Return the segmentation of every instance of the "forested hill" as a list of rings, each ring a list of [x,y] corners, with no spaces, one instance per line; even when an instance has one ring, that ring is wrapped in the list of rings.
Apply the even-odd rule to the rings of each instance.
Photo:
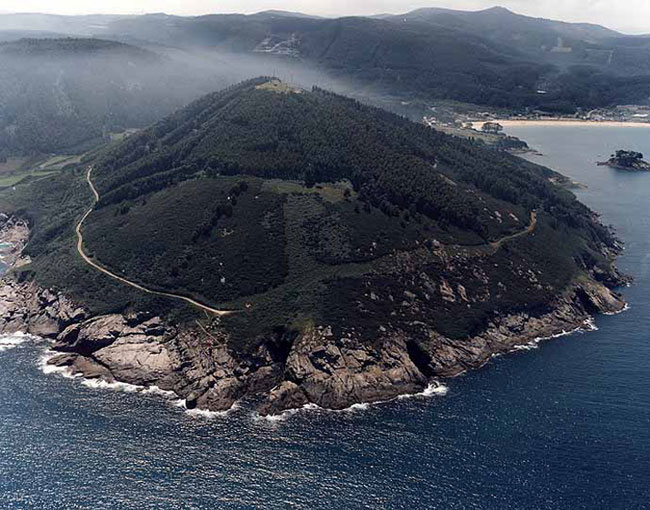
[[[424,9],[401,15],[378,18],[350,17],[335,19],[315,19],[268,12],[254,15],[215,15],[190,18],[155,15],[116,20],[106,27],[106,32],[120,38],[141,38],[163,44],[177,44],[187,47],[217,48],[222,50],[293,59],[316,65],[341,78],[353,78],[373,91],[423,99],[446,98],[472,103],[515,108],[527,107],[564,111],[644,101],[650,96],[650,45],[641,38],[626,36],[600,26],[565,23],[522,16],[501,8],[473,12],[433,9]]]
[[[223,319],[233,342],[251,342],[277,328],[302,327],[309,323],[328,324],[372,341],[389,323],[411,332],[414,324],[434,317],[437,332],[460,338],[481,330],[495,314],[517,311],[541,313],[582,275],[609,275],[614,238],[571,193],[552,184],[556,173],[474,142],[451,137],[405,119],[320,89],[303,90],[264,76],[203,97],[169,117],[88,159],[82,169],[62,174],[61,190],[74,189],[76,213],[65,202],[50,198],[50,211],[32,200],[29,208],[33,233],[26,251],[34,261],[30,268],[41,285],[60,289],[99,312],[139,309],[167,315],[179,304],[138,293],[81,264],[70,235],[90,194],[85,178],[85,166],[92,165],[92,178],[101,198],[83,225],[84,245],[89,258],[118,274],[148,288],[188,296],[213,308],[247,310]],[[52,194],[56,181],[37,183],[32,193]],[[398,305],[404,300],[417,306]]]
[[[485,241],[493,240],[522,224],[533,209],[546,208],[567,223],[588,226],[586,211],[571,195],[556,189],[549,181],[548,171],[503,153],[483,149],[480,145],[454,138],[386,112],[316,88],[310,92],[293,88],[276,80],[260,78],[205,97],[127,141],[104,157],[94,174],[105,205],[134,199],[200,175],[212,177],[234,175],[253,176],[265,179],[299,180],[308,186],[347,180],[362,200],[390,215],[423,215],[447,227],[472,232]]]
[[[519,15],[502,7],[473,12],[442,9],[421,9],[400,15],[373,17],[316,18],[293,13],[267,11],[252,15],[231,14],[184,17],[156,14],[90,19],[86,17],[0,16],[0,30],[12,27],[24,30],[47,30],[73,34],[87,34],[123,41],[178,47],[188,50],[217,51],[291,61],[299,67],[323,69],[338,78],[351,79],[366,92],[390,94],[410,99],[451,99],[478,104],[516,108],[540,108],[551,111],[573,112],[577,107],[590,108],[649,101],[650,93],[650,44],[648,38],[629,36],[596,25],[562,22]]]
[[[161,60],[159,56],[149,51],[133,46],[114,41],[98,39],[62,38],[22,38],[18,40],[0,43],[0,55],[18,57],[41,57],[64,58],[69,57],[73,58],[80,55],[91,56],[99,54],[116,57],[125,56],[133,58],[136,62],[141,63],[148,60],[152,62]]]
[[[191,79],[185,69],[150,51],[118,42],[95,39],[64,38],[60,39],[21,39],[0,44],[0,156],[72,151],[81,153],[92,141],[99,141],[110,133],[127,128],[145,127],[199,95],[194,84],[202,82],[203,76],[198,73]]]

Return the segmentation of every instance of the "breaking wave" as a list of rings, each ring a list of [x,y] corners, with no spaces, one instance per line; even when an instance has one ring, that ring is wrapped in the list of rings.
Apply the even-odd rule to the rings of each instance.
[[[193,418],[212,419],[225,416],[240,408],[238,403],[233,404],[230,409],[223,411],[212,411],[205,409],[193,408],[195,409],[187,409],[186,403],[186,399],[175,399],[172,403],[173,406],[184,410],[185,414]],[[176,394],[172,392],[167,392],[172,394],[176,397]]]
[[[6,335],[0,336],[0,353],[14,348],[20,345],[29,339],[29,335],[22,333],[14,333],[16,334]]]
[[[549,336],[537,337],[528,343],[514,346],[511,351],[525,351],[537,349],[539,348],[539,344],[548,340],[560,338],[582,332],[591,332],[598,331],[598,327],[596,326],[594,317],[590,317],[584,321],[582,325],[572,330],[565,331]]]
[[[443,396],[447,394],[449,390],[447,386],[438,382],[429,384],[422,392],[411,394],[406,394],[396,397],[401,400],[408,399],[416,397],[424,397]]]
[[[426,397],[443,396],[447,394],[449,389],[445,384],[435,382],[430,384],[421,392],[410,394],[402,394],[390,399],[372,402],[356,403],[348,407],[341,409],[330,409],[324,408],[314,403],[309,403],[304,405],[300,408],[290,409],[276,415],[269,415],[263,416],[256,412],[252,413],[254,421],[265,421],[271,423],[277,423],[285,421],[292,416],[301,411],[316,411],[330,413],[351,413],[369,410],[373,406],[385,404],[398,400],[402,400],[419,397]]]

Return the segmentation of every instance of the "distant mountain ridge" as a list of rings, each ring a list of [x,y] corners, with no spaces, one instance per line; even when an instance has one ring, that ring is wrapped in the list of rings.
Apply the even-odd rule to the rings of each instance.
[[[49,17],[45,15],[0,15],[0,30],[16,25],[20,28],[85,34],[129,42],[139,41],[182,48],[264,55],[270,58],[292,58],[299,62],[316,66],[340,78],[352,79],[375,91],[414,99],[441,98],[494,106],[539,108],[554,111],[572,111],[577,107],[592,108],[622,103],[650,101],[650,38],[627,36],[597,25],[556,21],[519,15],[500,7],[475,12],[433,8],[419,9],[405,14],[368,17],[318,18],[297,13],[266,11],[251,15],[225,14],[185,17],[157,14],[138,16]]]
[[[316,71],[305,79],[305,86],[314,85],[314,73],[345,85],[346,93],[359,97],[390,98],[393,103],[422,104],[442,99],[521,111],[532,109],[566,113],[621,104],[650,103],[650,37],[627,36],[596,25],[568,23],[522,16],[501,7],[473,12],[423,8],[400,16],[320,18],[290,12],[266,11],[250,15],[235,14],[182,17],[158,13],[139,16],[57,16],[38,14],[0,15],[0,57],[5,58],[18,51],[57,56],[46,64],[50,69],[34,101],[17,99],[14,103],[32,111],[47,95],[59,98],[41,112],[45,119],[57,118],[63,104],[71,123],[77,117],[85,127],[79,131],[97,136],[111,126],[141,127],[213,88],[215,79],[224,85],[258,74],[261,63],[268,73],[277,64],[300,72]],[[60,75],[55,60],[85,57],[100,58],[100,52],[111,58],[114,64],[103,71],[116,73],[115,79],[100,80],[96,86],[78,88],[83,94],[60,93],[85,73]],[[21,111],[18,106],[5,106],[11,113],[1,117],[0,144],[18,152],[59,150],[77,143],[63,144],[60,136],[52,136],[50,142],[29,142],[44,137],[15,127]],[[139,62],[158,59],[152,51],[175,56],[169,66],[160,65],[155,77],[133,67],[132,59],[140,50]],[[34,68],[16,73],[15,61],[5,77],[4,105],[10,105],[11,93],[23,77],[34,76]],[[96,93],[111,83],[115,83],[114,101],[100,109]],[[128,46],[94,43],[94,48],[69,39],[115,41]],[[68,78],[45,91],[54,76]],[[94,103],[92,115],[69,113],[87,111],[89,103]],[[120,108],[119,97],[134,107]],[[25,89],[36,88],[31,78]],[[132,104],[134,95],[142,98]]]

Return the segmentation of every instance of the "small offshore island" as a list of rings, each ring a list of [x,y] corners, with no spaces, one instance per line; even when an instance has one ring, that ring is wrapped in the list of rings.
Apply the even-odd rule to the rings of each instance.
[[[650,171],[650,163],[644,160],[644,154],[635,151],[617,150],[615,154],[612,155],[608,161],[598,163],[599,166],[608,166],[617,169],[628,171]]]

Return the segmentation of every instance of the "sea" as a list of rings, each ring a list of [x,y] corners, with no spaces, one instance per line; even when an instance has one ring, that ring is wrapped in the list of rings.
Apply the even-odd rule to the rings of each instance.
[[[42,361],[47,342],[22,335],[0,339],[0,509],[455,509],[650,509],[650,173],[627,173],[594,164],[620,147],[650,154],[650,130],[635,128],[554,126],[508,128],[543,154],[529,159],[554,168],[587,186],[575,193],[615,228],[626,246],[618,267],[635,278],[634,284],[623,291],[631,306],[625,314],[595,318],[597,330],[550,340],[493,360],[482,369],[443,382],[447,390],[339,412],[308,408],[272,421],[260,418],[245,404],[225,414],[189,414],[167,395],[138,392],[134,387],[105,388],[43,370]]]

